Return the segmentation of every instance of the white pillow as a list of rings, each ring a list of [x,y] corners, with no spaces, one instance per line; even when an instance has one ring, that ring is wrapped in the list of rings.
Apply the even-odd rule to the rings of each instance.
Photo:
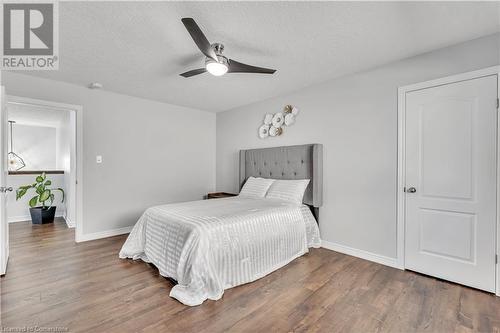
[[[269,179],[261,178],[249,177],[241,190],[239,195],[245,197],[264,198],[268,190],[271,185],[275,180],[273,179]]]
[[[302,204],[304,193],[310,181],[309,179],[303,179],[299,180],[275,180],[272,184],[267,193],[266,198],[274,199],[278,199],[298,204]]]

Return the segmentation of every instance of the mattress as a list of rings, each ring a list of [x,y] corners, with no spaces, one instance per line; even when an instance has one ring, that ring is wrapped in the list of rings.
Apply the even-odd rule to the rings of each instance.
[[[308,252],[309,247],[320,247],[319,229],[310,209],[304,205],[296,205],[279,200],[246,198],[238,197],[188,202],[158,206],[147,209],[136,224],[128,237],[119,254],[120,258],[140,259],[156,266],[162,276],[175,279],[178,283],[172,289],[169,295],[186,305],[193,306],[203,303],[206,299],[217,300],[222,297],[225,289],[253,281],[262,277],[285,265],[294,259]]]

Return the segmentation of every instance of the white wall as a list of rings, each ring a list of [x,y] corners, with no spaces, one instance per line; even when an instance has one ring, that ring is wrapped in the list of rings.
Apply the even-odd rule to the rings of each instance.
[[[18,201],[15,198],[15,192],[11,192],[7,197],[7,204],[8,222],[13,222],[26,221],[31,219],[29,211],[29,201],[35,194],[34,189],[31,189],[25,196]],[[31,184],[35,182],[36,175],[9,175],[7,178],[7,186],[11,186],[15,189],[23,185]],[[53,205],[56,205],[56,216],[65,216],[65,204],[61,202],[62,197],[60,191],[54,191],[55,199]],[[50,174],[46,177],[52,181],[51,189],[52,188],[64,187],[64,174]]]
[[[83,106],[83,212],[84,216],[83,231],[84,235],[132,226],[147,207],[165,203],[200,199],[215,187],[215,114],[203,111],[161,103],[100,90],[90,90],[84,87],[5,71],[1,78],[8,94]],[[96,155],[103,155],[103,163],[97,165],[95,161]]]
[[[238,191],[238,149],[312,143],[322,143],[324,147],[324,203],[320,211],[320,226],[322,238],[331,243],[369,252],[383,257],[396,258],[396,177],[397,155],[397,88],[400,86],[491,66],[499,64],[499,35],[493,35],[411,58],[368,71],[341,78],[307,88],[295,93],[217,114],[217,190]],[[286,103],[297,106],[301,111],[294,125],[286,129],[281,137],[262,140],[257,137],[257,129],[261,125],[265,113],[273,113],[281,110]]]
[[[70,116],[70,112],[75,112],[73,111],[67,111],[62,118],[60,123],[57,128],[56,133],[56,145],[55,149],[56,153],[56,166],[57,170],[64,170],[69,167],[70,161],[70,141],[72,128],[69,120]]]
[[[56,128],[52,127],[26,125],[17,123],[13,125],[13,140],[14,144],[13,148],[14,152],[22,158],[26,165],[22,170],[54,170],[56,167]],[[9,138],[9,149],[10,151],[10,136]]]
[[[56,134],[56,142],[57,170],[64,170],[64,177],[63,188],[66,194],[65,202],[66,214],[65,216],[67,225],[75,226],[76,216],[76,195],[75,183],[76,179],[76,121],[76,116],[75,111],[67,111],[64,114],[58,126]]]

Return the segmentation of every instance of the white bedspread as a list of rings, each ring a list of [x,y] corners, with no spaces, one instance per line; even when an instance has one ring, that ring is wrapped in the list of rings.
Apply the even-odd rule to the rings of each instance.
[[[196,201],[158,206],[147,209],[129,235],[119,254],[120,258],[142,259],[155,265],[162,276],[171,277],[179,282],[171,289],[170,296],[189,306],[199,305],[206,299],[216,300],[221,298],[225,289],[253,281],[262,277],[285,265],[294,259],[308,252],[308,247],[320,247],[319,230],[312,214],[306,205],[299,206],[276,200],[234,197],[230,198]]]

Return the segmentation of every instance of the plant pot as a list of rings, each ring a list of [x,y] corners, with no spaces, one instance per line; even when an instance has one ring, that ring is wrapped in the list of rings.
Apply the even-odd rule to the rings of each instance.
[[[38,207],[30,208],[30,213],[33,225],[34,224],[43,224],[52,223],[54,220],[56,209],[55,205],[49,208]]]

